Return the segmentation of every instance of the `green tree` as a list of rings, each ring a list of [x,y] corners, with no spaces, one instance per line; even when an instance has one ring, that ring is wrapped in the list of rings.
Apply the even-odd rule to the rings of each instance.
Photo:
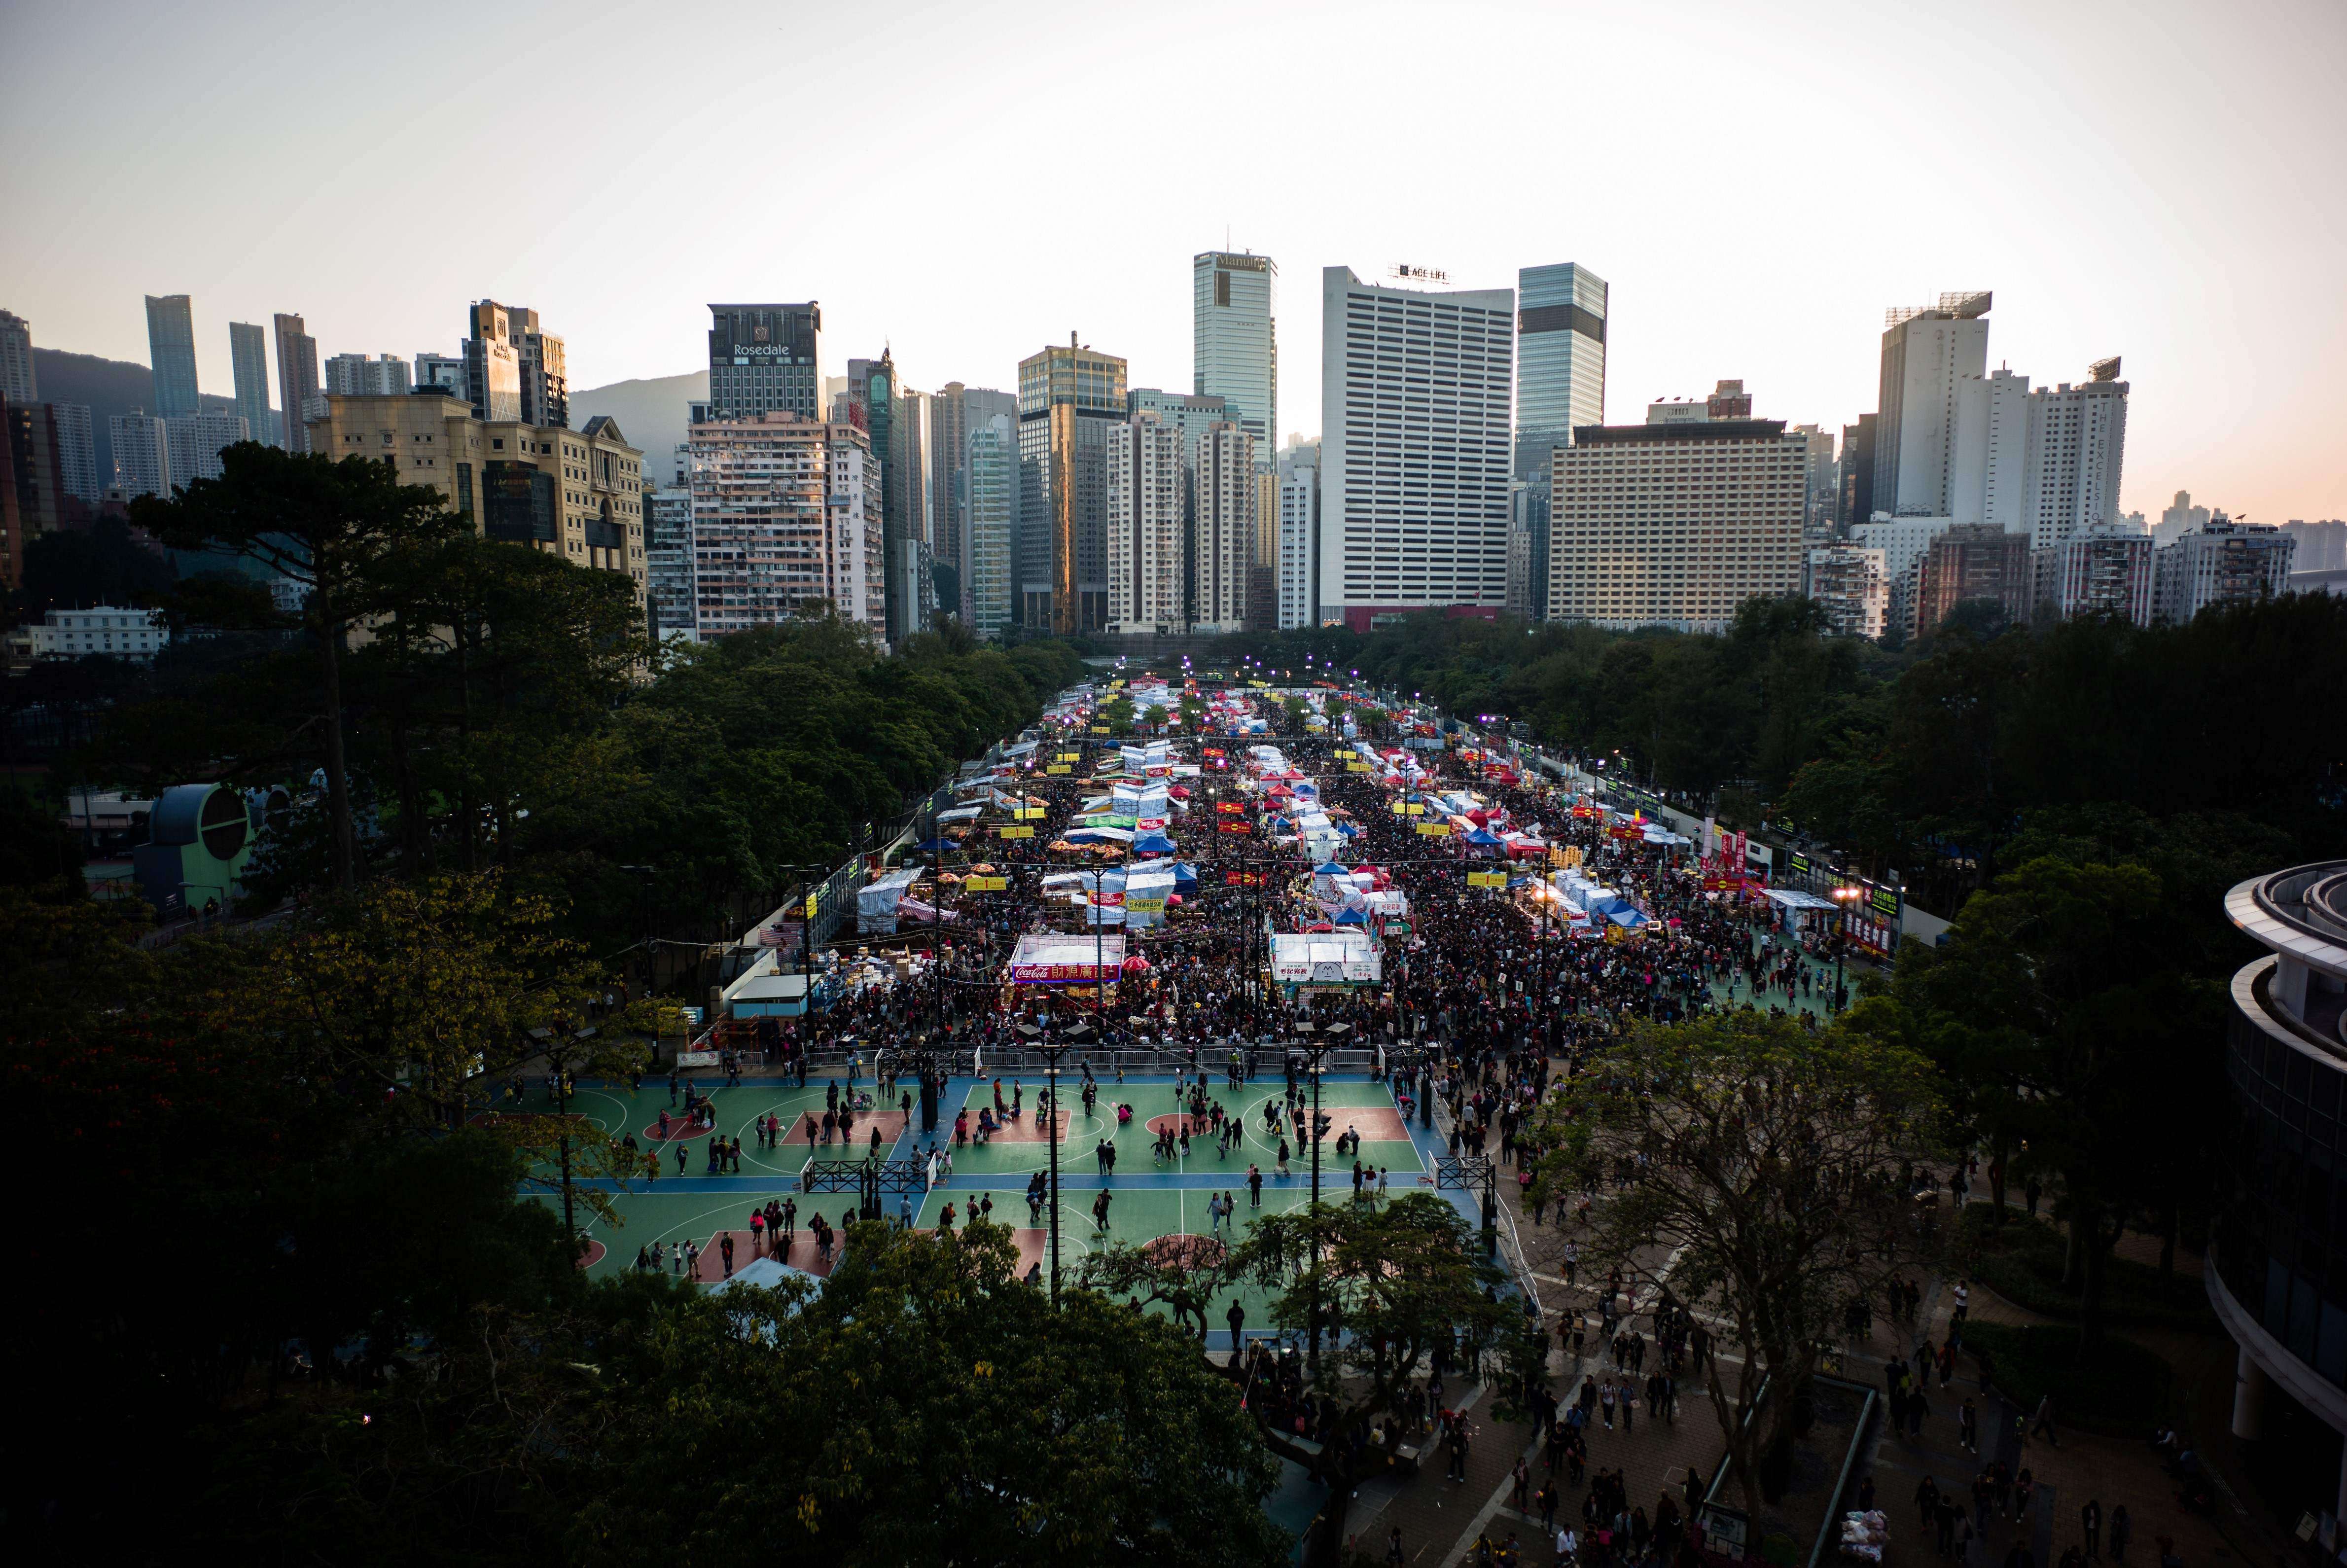
[[[252,441],[222,449],[220,477],[194,479],[169,497],[142,497],[133,506],[133,521],[172,548],[246,559],[272,574],[291,578],[307,589],[301,623],[320,651],[320,691],[334,885],[346,891],[355,885],[357,853],[346,753],[343,670],[349,631],[379,610],[380,573],[401,552],[432,548],[469,528],[469,522],[448,512],[434,488],[401,485],[392,466],[358,456],[335,461],[323,455],[291,453]]]
[[[1535,1137],[1549,1148],[1540,1173],[1560,1185],[1608,1194],[1594,1212],[1594,1271],[1614,1265],[1701,1315],[1741,1360],[1709,1378],[1711,1400],[1748,1513],[1758,1516],[1765,1455],[1784,1451],[1796,1401],[1853,1302],[1873,1302],[1914,1254],[1901,1173],[1929,1147],[1938,1103],[1926,1061],[1903,1046],[1837,1027],[1817,1035],[1790,1020],[1743,1011],[1676,1025],[1640,1025],[1575,1073],[1561,1101],[1542,1112]]]
[[[1317,1532],[1307,1545],[1307,1562],[1340,1562],[1348,1502],[1356,1478],[1355,1445],[1380,1416],[1399,1410],[1402,1395],[1438,1348],[1463,1346],[1472,1357],[1491,1342],[1512,1310],[1495,1297],[1505,1276],[1483,1256],[1472,1228],[1456,1207],[1433,1193],[1411,1192],[1387,1203],[1309,1205],[1258,1217],[1237,1251],[1235,1267],[1270,1289],[1273,1323],[1314,1337],[1329,1330],[1335,1340],[1317,1359],[1312,1386],[1339,1409],[1333,1433],[1313,1462],[1315,1473],[1327,1488]]]

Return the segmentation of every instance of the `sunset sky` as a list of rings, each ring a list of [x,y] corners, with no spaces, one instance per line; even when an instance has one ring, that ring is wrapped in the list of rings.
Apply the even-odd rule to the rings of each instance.
[[[453,352],[471,298],[531,305],[567,343],[573,387],[698,369],[711,300],[822,301],[827,372],[891,343],[908,385],[1014,385],[1017,359],[1070,333],[1131,360],[1133,385],[1189,386],[1189,257],[1229,241],[1280,265],[1281,433],[1318,431],[1319,269],[1428,263],[1465,287],[1512,286],[1519,265],[1578,261],[1612,282],[1608,418],[1742,376],[1763,415],[1837,425],[1873,408],[1882,311],[1958,289],[1993,289],[1990,358],[2050,384],[2116,354],[2133,387],[2124,506],[2156,516],[2175,489],[2264,522],[2347,516],[2337,381],[2347,350],[2347,6],[2334,0],[2135,5],[1310,5],[801,4],[214,5],[25,0],[2,11],[0,305],[30,319],[36,344],[146,362],[143,293],[193,294],[205,390],[231,390],[227,323],[300,312],[327,354]]]

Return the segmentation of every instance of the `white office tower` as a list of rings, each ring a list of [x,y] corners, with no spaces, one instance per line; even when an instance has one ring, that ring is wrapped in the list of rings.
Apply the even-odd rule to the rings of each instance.
[[[1515,477],[1544,488],[1551,478],[1551,456],[1557,446],[1570,444],[1573,427],[1604,425],[1607,317],[1610,289],[1605,282],[1575,262],[1523,268],[1519,271],[1514,466]]]
[[[1822,610],[1830,630],[1836,634],[1878,640],[1884,632],[1890,603],[1890,579],[1886,573],[1884,551],[1853,545],[1838,544],[1809,548],[1806,562],[1806,593]]]
[[[1500,609],[1505,597],[1509,525],[1515,297],[1512,288],[1438,292],[1367,283],[1341,265],[1323,271],[1323,437],[1317,620],[1368,630],[1422,608],[1466,605]]]
[[[1282,457],[1278,494],[1278,528],[1276,559],[1277,630],[1286,630],[1311,625],[1317,600],[1314,589],[1319,517],[1319,488],[1317,465]]]
[[[1872,509],[1898,516],[1953,517],[1953,439],[1959,389],[1965,378],[1985,376],[1991,292],[1943,292],[1935,307],[1894,308],[1887,313],[1881,346]]]
[[[674,635],[693,640],[695,622],[692,535],[692,497],[689,485],[672,485],[651,490],[645,498],[647,594],[654,635],[664,639]]]
[[[411,390],[437,388],[449,396],[466,397],[466,374],[465,359],[459,355],[422,353],[414,357]]]
[[[329,395],[406,395],[411,392],[410,365],[402,357],[386,354],[371,359],[364,354],[344,354],[328,357],[323,364],[325,388]]]
[[[183,487],[197,478],[219,478],[222,472],[219,453],[227,446],[251,439],[247,420],[239,415],[201,414],[166,420],[166,439],[169,455],[169,487]]]
[[[2093,364],[2086,382],[2031,393],[2027,465],[2022,526],[2032,537],[2034,548],[2052,548],[2089,529],[2118,523],[2129,387],[2119,376],[2121,360],[2116,356]]]
[[[1246,253],[1206,252],[1194,256],[1194,394],[1222,398],[1231,418],[1249,435],[1261,466],[1269,467],[1276,444],[1277,350],[1276,334],[1277,268],[1269,258]]]
[[[1194,511],[1192,568],[1194,630],[1203,633],[1233,633],[1246,629],[1250,571],[1255,557],[1258,486],[1254,436],[1237,422],[1225,421],[1205,431],[1198,445],[1193,476]]]
[[[2273,526],[2234,521],[2218,510],[2207,524],[2156,552],[2154,559],[2154,615],[2160,622],[2187,623],[2203,610],[2221,606],[2254,602],[2277,597],[2286,590],[2297,540]]]
[[[245,420],[251,439],[272,446],[280,444],[270,400],[268,372],[269,351],[266,329],[256,323],[230,323],[235,413]]]
[[[1187,627],[1185,528],[1187,465],[1182,431],[1151,413],[1137,413],[1106,430],[1106,502],[1109,598],[1108,630],[1114,634],[1178,633]]]
[[[958,484],[961,530],[966,552],[965,592],[971,626],[981,637],[1000,637],[1012,621],[1015,606],[1014,547],[1020,504],[1018,423],[1014,411],[1002,411],[974,421],[969,428]]]
[[[109,435],[113,458],[112,485],[128,498],[146,495],[169,496],[172,487],[167,421],[134,408],[128,415],[108,416]]]

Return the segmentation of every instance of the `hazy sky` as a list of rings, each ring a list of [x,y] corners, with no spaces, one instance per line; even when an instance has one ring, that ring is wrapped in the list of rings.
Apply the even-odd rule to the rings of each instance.
[[[1995,291],[1990,356],[2049,384],[2116,353],[2133,386],[2124,505],[2155,515],[2177,487],[2260,520],[2347,516],[2338,383],[2347,353],[2347,6],[2335,0],[2023,5],[1321,5],[789,4],[220,5],[1,0],[0,305],[32,319],[36,343],[146,361],[143,292],[193,294],[206,391],[230,391],[227,322],[302,312],[325,353],[453,351],[473,297],[531,305],[567,340],[574,387],[697,368],[710,300],[821,300],[828,366],[891,342],[908,384],[1013,384],[1016,360],[1070,332],[1131,360],[1133,384],[1186,389],[1191,375],[1189,257],[1229,240],[1280,263],[1281,432],[1318,430],[1318,272],[1335,262],[1373,277],[1397,260],[1446,267],[1460,286],[1512,285],[1519,265],[1579,261],[1613,284],[1608,417],[1743,376],[1763,415],[1839,424],[1873,407],[1882,310],[1961,288]]]

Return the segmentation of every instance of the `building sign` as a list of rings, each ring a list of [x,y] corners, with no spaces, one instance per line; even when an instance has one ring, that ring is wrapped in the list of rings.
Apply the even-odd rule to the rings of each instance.
[[[1450,280],[1447,271],[1430,267],[1397,262],[1388,268],[1388,277],[1399,282],[1448,285]]]

